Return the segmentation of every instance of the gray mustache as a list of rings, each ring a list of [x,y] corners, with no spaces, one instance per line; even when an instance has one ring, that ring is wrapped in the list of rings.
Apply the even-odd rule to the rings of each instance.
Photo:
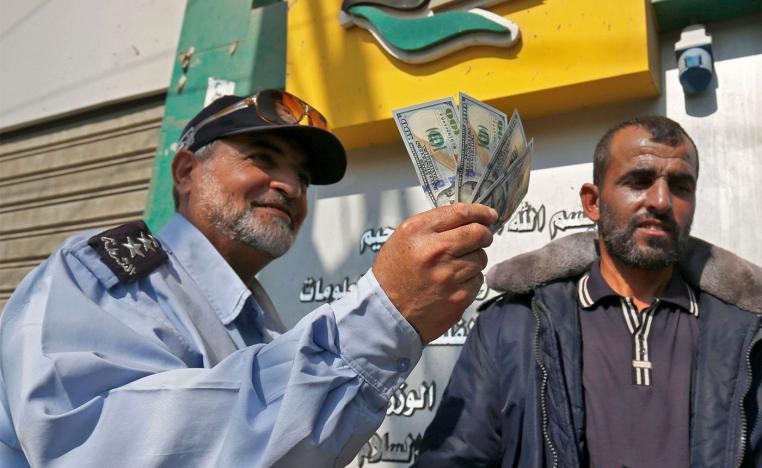
[[[292,214],[296,211],[297,204],[297,200],[288,197],[281,193],[276,191],[261,195],[251,200],[251,203],[260,205],[275,204],[279,204],[287,206],[289,210]]]

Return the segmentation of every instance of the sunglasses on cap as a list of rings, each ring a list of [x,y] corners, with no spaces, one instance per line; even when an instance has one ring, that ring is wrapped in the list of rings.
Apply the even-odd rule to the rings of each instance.
[[[303,125],[328,130],[328,123],[326,118],[316,109],[292,94],[285,91],[274,89],[264,89],[256,93],[218,111],[187,130],[179,143],[179,149],[185,149],[192,145],[196,135],[202,128],[232,113],[245,109],[251,109],[260,119],[269,124],[286,126]]]

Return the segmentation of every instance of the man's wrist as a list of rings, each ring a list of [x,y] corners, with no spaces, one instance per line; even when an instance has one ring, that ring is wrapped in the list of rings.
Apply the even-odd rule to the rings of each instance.
[[[372,386],[387,399],[407,377],[420,358],[423,347],[419,334],[401,314],[392,303],[377,281],[372,271],[370,270],[358,280],[357,288],[353,293],[331,304],[339,330],[339,347],[343,358]]]

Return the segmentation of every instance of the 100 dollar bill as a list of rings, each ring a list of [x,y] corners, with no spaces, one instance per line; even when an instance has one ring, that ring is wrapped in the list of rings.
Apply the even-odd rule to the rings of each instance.
[[[497,180],[506,173],[509,166],[520,156],[526,151],[527,145],[522,122],[518,112],[514,110],[506,131],[500,140],[495,151],[474,191],[473,199],[474,201],[484,196],[484,194],[492,188]]]
[[[506,114],[471,97],[461,91],[459,98],[460,103],[461,143],[461,152],[457,170],[457,185],[458,201],[465,203],[471,203],[477,185],[481,178],[505,131],[508,120]]]
[[[451,98],[446,98],[415,105],[393,111],[393,116],[411,159],[424,192],[435,207],[455,203],[457,199],[457,187],[456,174],[458,162],[460,141],[460,126],[455,101]]]
[[[474,202],[493,207],[498,213],[498,218],[491,227],[493,233],[499,230],[510,218],[521,202],[528,190],[531,166],[531,159],[533,148],[533,140],[528,144],[524,153],[515,159],[497,181]]]

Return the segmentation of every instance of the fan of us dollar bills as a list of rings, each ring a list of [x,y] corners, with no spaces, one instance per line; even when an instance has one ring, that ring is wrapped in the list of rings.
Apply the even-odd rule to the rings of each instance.
[[[520,116],[515,109],[509,121],[506,114],[461,92],[459,96],[460,109],[451,97],[414,105],[393,111],[393,116],[414,166],[424,192],[434,207],[460,202],[465,203],[480,203],[494,208],[500,214],[492,229],[494,233],[507,222],[526,194],[529,182],[533,141],[527,142]]]

